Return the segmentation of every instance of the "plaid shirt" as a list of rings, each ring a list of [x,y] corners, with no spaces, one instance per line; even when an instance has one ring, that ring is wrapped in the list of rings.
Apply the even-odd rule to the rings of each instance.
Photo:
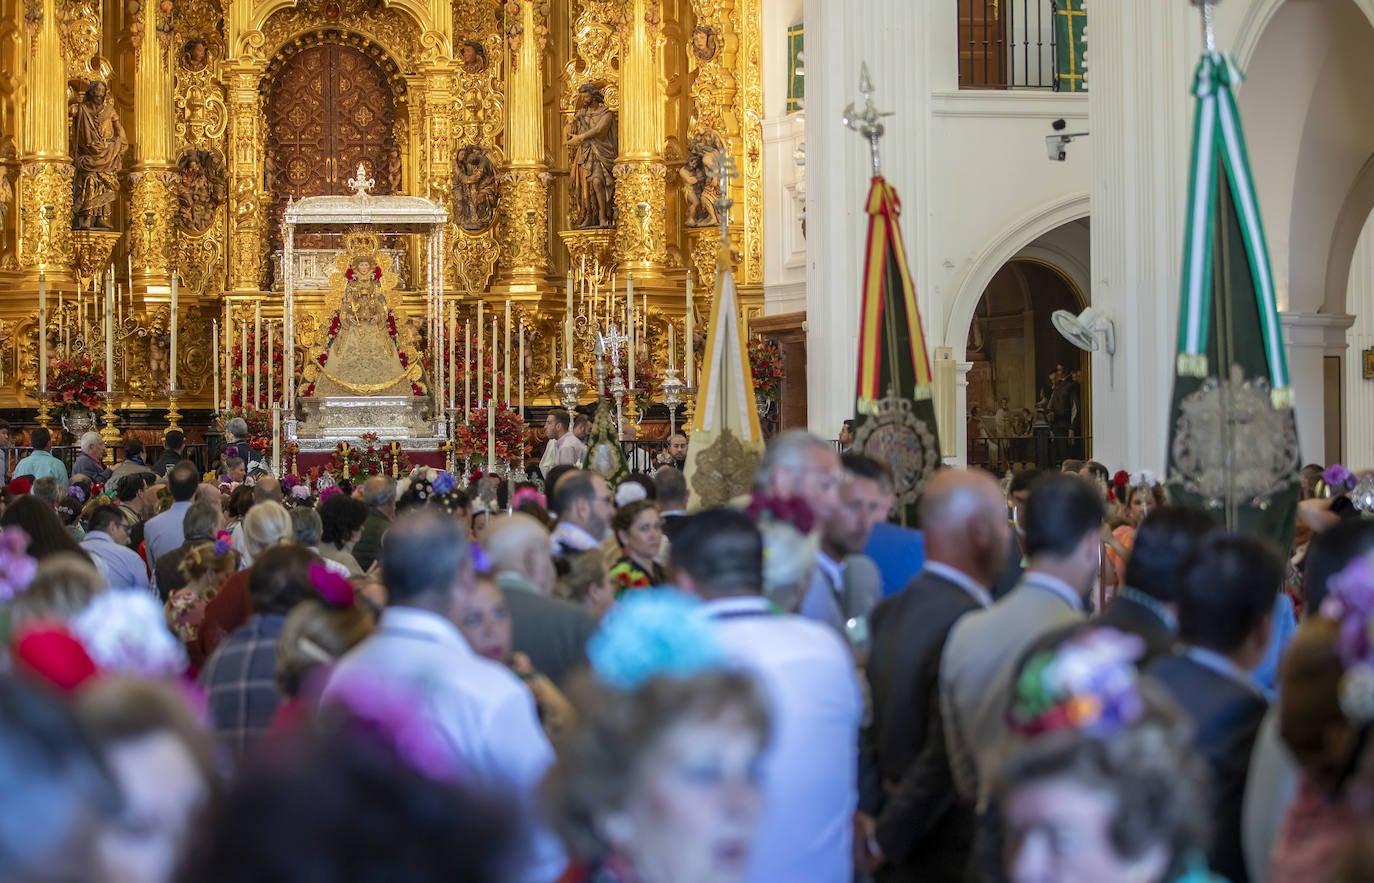
[[[219,646],[206,663],[200,674],[201,683],[208,693],[208,704],[214,729],[220,742],[239,759],[246,757],[271,726],[280,700],[275,678],[278,640],[286,618],[279,614],[258,614],[251,617],[245,625],[231,633]]]

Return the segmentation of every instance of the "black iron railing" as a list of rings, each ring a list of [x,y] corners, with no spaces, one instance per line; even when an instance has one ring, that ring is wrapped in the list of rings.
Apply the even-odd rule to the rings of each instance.
[[[1051,0],[956,0],[958,5],[959,81],[960,89],[1057,89],[1056,73],[1057,39],[1055,24],[1055,3]]]

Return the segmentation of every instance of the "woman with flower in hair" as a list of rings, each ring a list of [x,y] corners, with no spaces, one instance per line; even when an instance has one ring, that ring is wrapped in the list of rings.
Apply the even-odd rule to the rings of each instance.
[[[559,759],[544,786],[550,814],[575,860],[563,883],[733,883],[744,879],[760,814],[759,768],[769,734],[769,718],[759,691],[748,677],[728,670],[708,621],[700,615],[697,601],[673,590],[648,590],[635,593],[610,611],[588,649],[593,675],[579,695],[580,725],[560,747]]]
[[[1368,783],[1357,782],[1368,728],[1374,721],[1374,650],[1370,642],[1370,627],[1374,622],[1374,562],[1360,556],[1328,582],[1329,591],[1318,615],[1303,622],[1280,666],[1279,734],[1301,771],[1297,795],[1288,808],[1272,848],[1269,879],[1275,883],[1300,883],[1331,878],[1360,836],[1362,817],[1355,804],[1369,811]]]
[[[215,596],[220,586],[236,569],[237,559],[226,532],[222,532],[213,543],[202,543],[192,548],[182,560],[179,570],[187,584],[170,594],[165,606],[168,627],[185,644],[190,645],[198,640],[207,605]]]
[[[1138,676],[1135,661],[1144,649],[1141,639],[1102,627],[1082,634],[1056,650],[1031,657],[1017,681],[1008,718],[1012,728],[1026,740],[1002,769],[995,798],[1001,818],[1006,878],[1013,883],[1103,883],[1108,880],[1141,883],[1202,883],[1211,879],[1200,859],[1207,840],[1203,792],[1206,771],[1191,746],[1187,721],[1162,693]]]
[[[1126,563],[1134,543],[1135,532],[1152,511],[1167,503],[1165,487],[1153,472],[1144,470],[1129,476],[1124,486],[1120,484],[1115,485],[1114,493],[1121,497],[1122,523],[1113,530],[1105,543],[1105,550],[1108,566],[1103,568],[1104,588],[1112,591],[1124,584]]]
[[[663,524],[655,502],[647,499],[639,499],[620,507],[611,519],[611,527],[622,552],[622,556],[609,571],[617,590],[617,597],[623,597],[627,592],[666,584],[666,578],[662,567],[656,560],[662,548]]]

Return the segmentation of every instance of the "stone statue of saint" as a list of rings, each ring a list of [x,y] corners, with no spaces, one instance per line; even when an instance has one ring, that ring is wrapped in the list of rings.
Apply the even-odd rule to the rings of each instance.
[[[692,151],[679,171],[683,193],[687,203],[687,208],[684,225],[688,227],[712,226],[718,223],[715,207],[707,192],[713,182],[704,161],[704,154]]]
[[[74,194],[73,226],[77,229],[111,229],[108,218],[119,191],[118,175],[128,143],[127,137],[112,105],[106,102],[107,86],[97,79],[88,86],[83,101],[74,107],[72,129],[72,152],[75,170],[73,186]]]
[[[615,113],[605,106],[603,92],[593,84],[587,83],[577,88],[584,101],[565,130],[565,141],[573,150],[571,172],[572,226],[576,228],[607,228],[613,226],[614,190],[613,166],[618,153],[618,143]]]
[[[454,219],[465,230],[480,230],[490,226],[498,201],[498,191],[495,167],[482,146],[468,145],[460,150],[454,161]]]
[[[411,381],[420,378],[420,363],[403,364],[397,344],[391,335],[387,300],[380,283],[382,272],[374,255],[355,255],[348,270],[338,313],[339,330],[328,350],[316,384],[315,396],[412,395]]]

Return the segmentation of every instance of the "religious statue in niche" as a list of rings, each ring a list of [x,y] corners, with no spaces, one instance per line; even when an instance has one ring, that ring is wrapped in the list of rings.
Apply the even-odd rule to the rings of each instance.
[[[484,72],[488,66],[488,60],[485,47],[479,41],[467,40],[460,45],[459,52],[459,60],[465,73],[476,74]]]
[[[614,226],[614,187],[613,168],[618,152],[618,143],[615,113],[605,106],[603,92],[593,83],[585,83],[577,89],[583,101],[565,131],[565,143],[572,148],[571,185],[571,220],[573,228],[608,228]]]
[[[719,185],[706,166],[706,156],[724,148],[719,137],[708,131],[689,142],[687,159],[679,171],[683,192],[687,205],[684,227],[700,227],[713,226],[719,222],[714,203],[719,194]]]
[[[700,61],[710,61],[717,53],[717,39],[714,29],[708,26],[699,25],[693,28],[691,48],[692,54]]]
[[[71,148],[75,170],[73,185],[74,202],[73,225],[75,229],[111,230],[108,218],[119,191],[118,175],[129,143],[113,105],[106,102],[108,89],[104,82],[94,79],[86,89],[83,100],[72,108]]]
[[[194,149],[186,149],[178,162],[178,199],[177,222],[183,229],[193,233],[203,233],[213,224],[218,210],[227,198],[228,189],[227,172],[222,159],[216,152]]]
[[[185,70],[191,72],[198,72],[204,70],[208,63],[208,49],[205,40],[198,37],[194,37],[186,42],[179,59],[180,66]]]
[[[476,145],[467,145],[459,151],[454,161],[453,203],[455,222],[465,230],[484,230],[491,224],[498,201],[498,191],[495,166],[487,155],[486,149]]]

